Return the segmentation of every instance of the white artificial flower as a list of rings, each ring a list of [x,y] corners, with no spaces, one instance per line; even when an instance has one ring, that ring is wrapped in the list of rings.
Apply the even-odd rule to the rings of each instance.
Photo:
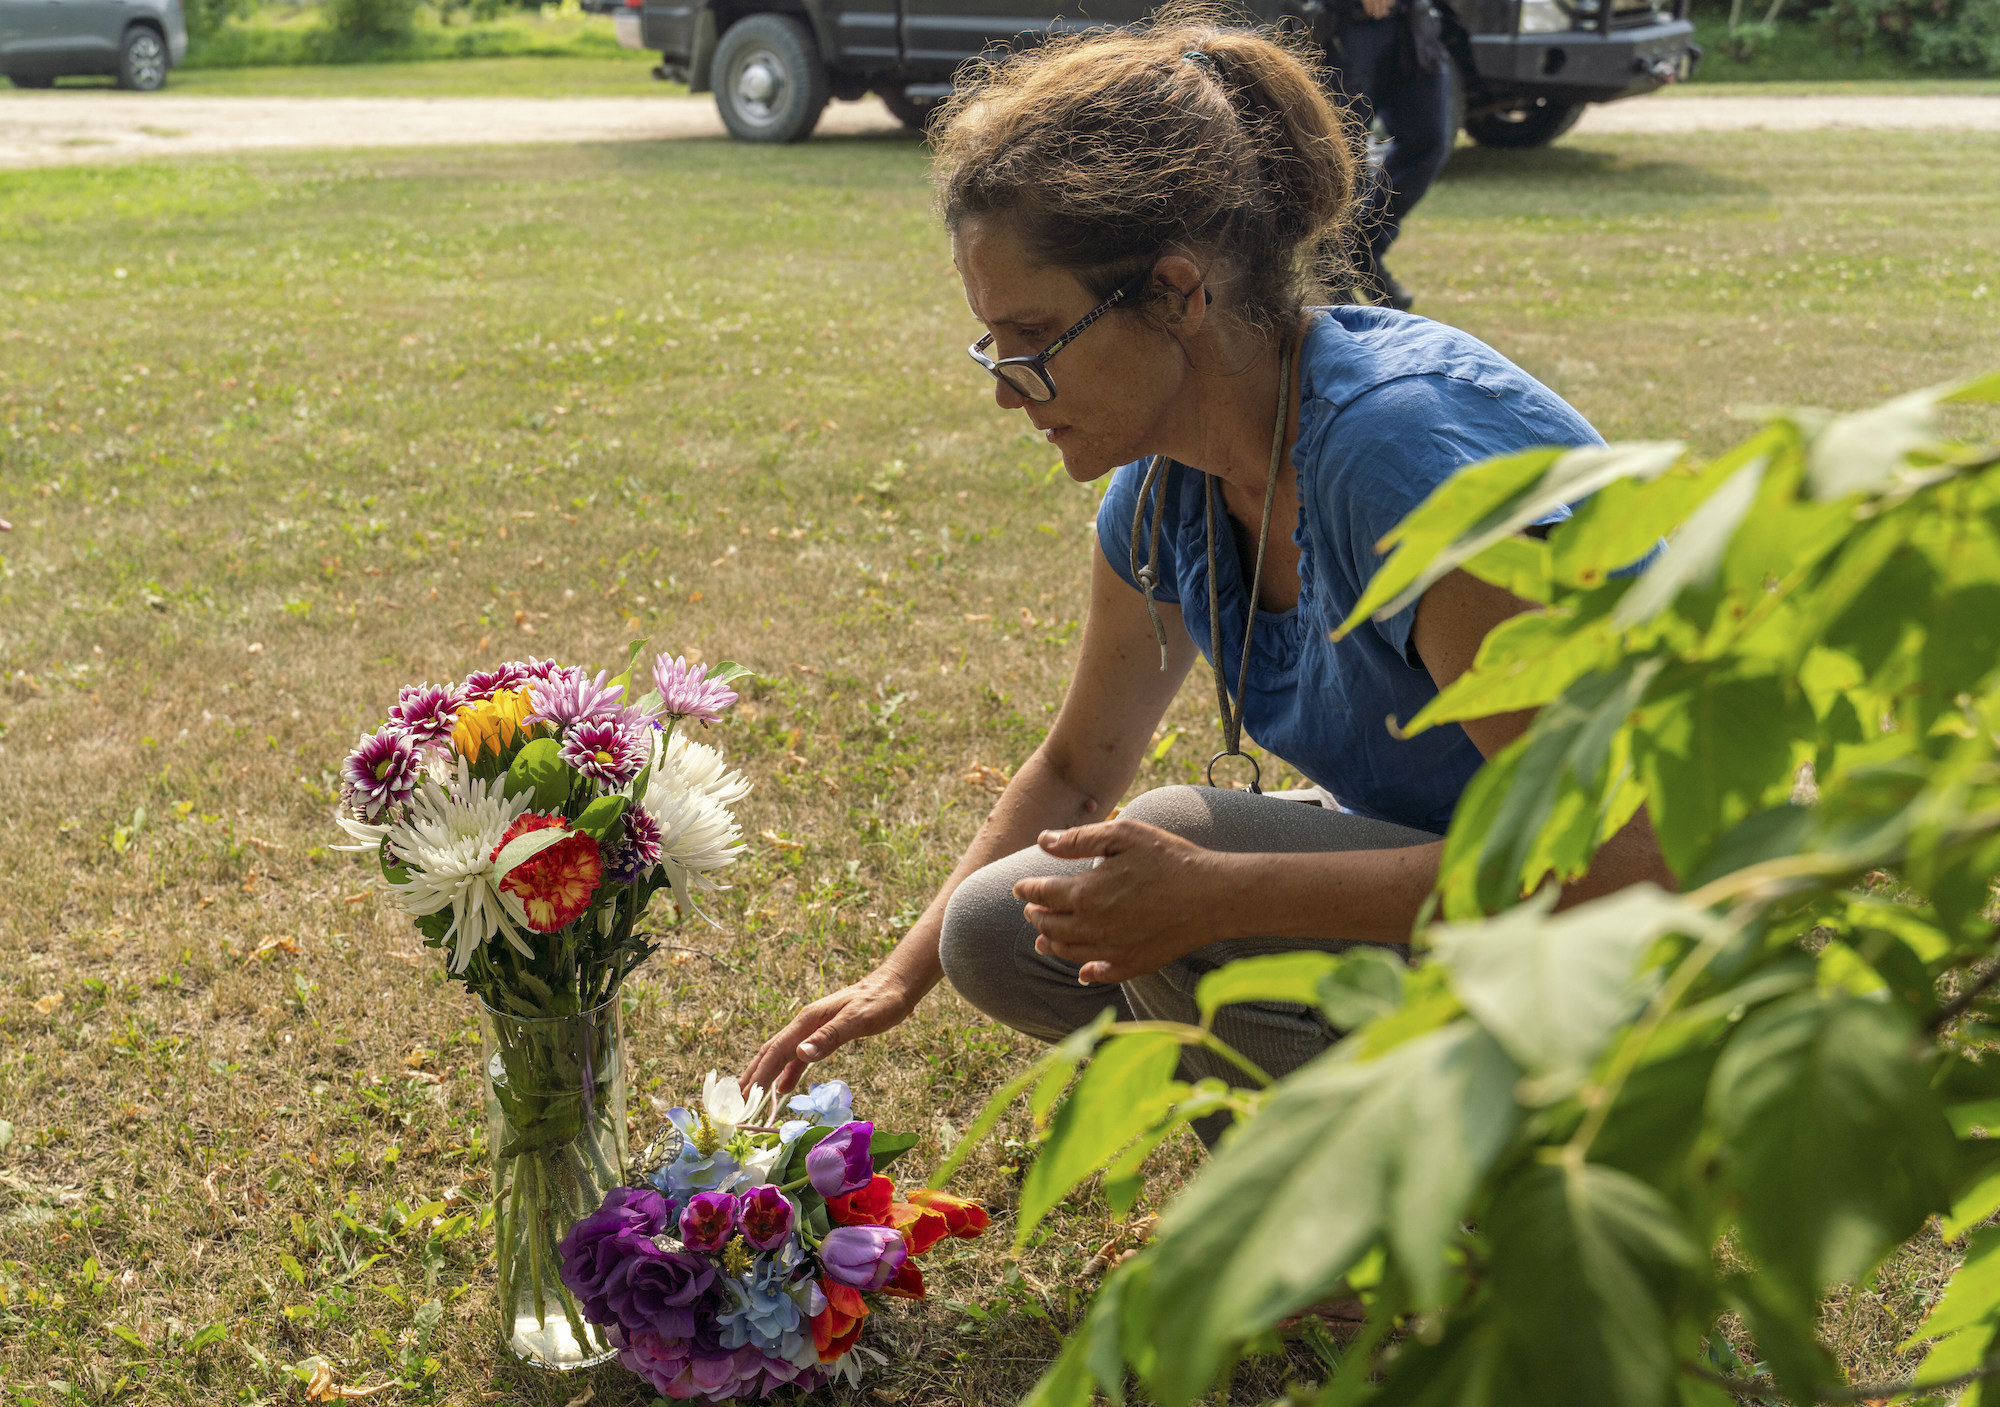
[[[708,875],[732,863],[744,850],[740,827],[729,807],[747,795],[752,785],[741,773],[727,768],[718,750],[678,735],[655,738],[651,772],[642,804],[661,829],[661,867],[670,882],[677,903],[684,912],[700,913],[691,900],[690,887],[712,892],[723,887]]]
[[[464,759],[459,760],[449,788],[429,779],[412,794],[405,817],[385,829],[391,852],[408,871],[408,881],[388,885],[396,903],[413,917],[450,910],[453,919],[444,941],[453,944],[450,971],[463,972],[475,951],[498,932],[527,957],[535,955],[519,933],[519,916],[509,908],[493,877],[492,856],[510,825],[530,805],[531,793],[506,798],[503,777],[485,781],[472,778]],[[362,827],[342,821],[343,826],[360,840]]]
[[[738,1126],[755,1120],[765,1101],[765,1090],[760,1085],[752,1085],[746,1096],[735,1077],[721,1077],[712,1069],[706,1075],[703,1086],[703,1107],[708,1119],[724,1142],[733,1136]]]
[[[740,1169],[747,1180],[745,1187],[750,1188],[771,1184],[774,1180],[773,1174],[778,1161],[790,1151],[786,1145],[779,1143],[760,1149],[743,1159]]]

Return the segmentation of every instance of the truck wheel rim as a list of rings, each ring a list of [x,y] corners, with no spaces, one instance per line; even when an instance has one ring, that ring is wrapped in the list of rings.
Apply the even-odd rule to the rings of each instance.
[[[136,86],[151,87],[164,78],[164,67],[162,47],[158,39],[147,31],[134,38],[130,48],[132,76]]]
[[[774,121],[786,105],[791,87],[785,64],[773,53],[765,48],[747,54],[736,69],[732,88],[738,110],[757,125],[766,125]]]

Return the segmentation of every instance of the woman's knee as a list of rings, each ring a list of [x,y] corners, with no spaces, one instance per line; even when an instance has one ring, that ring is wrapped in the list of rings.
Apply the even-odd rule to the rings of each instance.
[[[1207,804],[1206,789],[1189,785],[1172,785],[1147,791],[1122,808],[1119,818],[1133,820],[1165,830],[1204,848],[1215,848],[1216,828],[1211,807]]]
[[[1012,896],[1013,876],[1002,871],[1001,865],[989,865],[966,878],[954,891],[943,916],[938,953],[947,980],[968,1002],[982,1010],[991,1011],[992,997],[1007,986],[1012,962],[1012,946],[1025,922],[1021,903]]]

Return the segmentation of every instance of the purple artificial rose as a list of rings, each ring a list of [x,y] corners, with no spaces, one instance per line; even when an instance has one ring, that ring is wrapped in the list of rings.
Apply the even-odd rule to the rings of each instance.
[[[681,1213],[679,1221],[680,1238],[688,1250],[701,1252],[720,1251],[737,1228],[736,1197],[728,1192],[704,1192],[694,1195]]]
[[[807,1168],[811,1186],[824,1197],[832,1197],[869,1186],[874,1172],[870,1149],[873,1130],[872,1121],[845,1123],[829,1134],[807,1153]]]
[[[857,1290],[878,1290],[895,1278],[908,1258],[907,1246],[899,1232],[889,1227],[857,1225],[835,1227],[822,1241],[818,1255],[827,1278]]]
[[[764,1251],[775,1250],[789,1235],[795,1222],[795,1209],[790,1199],[776,1186],[763,1185],[741,1195],[738,1200],[737,1221],[745,1239],[752,1247]]]
[[[624,1262],[636,1256],[655,1253],[657,1248],[649,1238],[673,1225],[673,1204],[652,1189],[619,1187],[608,1193],[599,1209],[575,1224],[559,1245],[562,1281],[583,1301],[587,1318],[602,1325],[615,1319],[603,1298],[607,1279]]]
[[[672,1384],[684,1378],[690,1359],[690,1345],[683,1339],[664,1339],[649,1333],[623,1333],[614,1329],[611,1339],[618,1348],[620,1365],[644,1380],[663,1396],[668,1395]]]
[[[604,1298],[619,1325],[628,1332],[651,1334],[664,1339],[691,1339],[705,1320],[712,1317],[713,1306],[708,1302],[715,1278],[713,1267],[702,1257],[680,1252],[665,1252],[654,1248],[651,1255],[636,1255],[622,1262],[606,1280]]]

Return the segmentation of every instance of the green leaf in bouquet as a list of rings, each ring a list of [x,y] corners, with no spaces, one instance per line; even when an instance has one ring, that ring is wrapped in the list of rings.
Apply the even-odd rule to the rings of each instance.
[[[760,677],[747,666],[731,661],[724,661],[707,670],[706,681],[728,685],[738,679]]]
[[[830,1219],[825,1201],[822,1199],[812,1206],[806,1214],[806,1225],[813,1235],[822,1239],[829,1234],[831,1227]]]
[[[1314,997],[1333,1028],[1349,1033],[1402,1006],[1408,969],[1400,956],[1386,948],[1369,944],[1340,955],[1338,963],[1319,980]]]
[[[451,930],[452,918],[450,911],[446,909],[429,914],[419,916],[414,919],[414,927],[430,946],[439,946],[443,944]]]
[[[608,840],[619,823],[628,805],[628,798],[617,793],[598,797],[590,802],[572,824],[572,829],[601,843]]]
[[[508,770],[503,792],[510,798],[526,793],[531,793],[530,809],[543,814],[555,813],[568,799],[576,781],[576,772],[560,759],[560,744],[555,738],[540,738],[528,742],[516,755]]]
[[[1044,1216],[1080,1182],[1164,1118],[1188,1087],[1173,1079],[1181,1051],[1180,1040],[1166,1031],[1116,1035],[1097,1050],[1069,1098],[1058,1108],[1048,1141],[1023,1182],[1014,1243],[1024,1246]]]
[[[915,1133],[882,1134],[878,1132],[872,1137],[870,1145],[872,1167],[876,1173],[880,1173],[899,1158],[922,1141],[922,1135]]]
[[[1279,1002],[1310,1006],[1317,1004],[1319,982],[1340,964],[1340,956],[1308,949],[1235,960],[1202,976],[1197,986],[1196,997],[1202,1026],[1210,1027],[1220,1007],[1250,1002]]]
[[[629,696],[629,684],[649,641],[644,638],[628,642],[628,657],[623,669],[620,673],[608,681],[609,685],[625,688]]]
[[[383,877],[391,884],[401,885],[409,882],[409,872],[408,867],[392,862],[389,857],[389,848],[386,836],[378,847],[378,864]]]
[[[794,1142],[783,1166],[776,1173],[775,1180],[782,1185],[788,1185],[807,1177],[807,1153],[835,1130],[827,1127],[812,1127],[801,1134]]]
[[[519,835],[502,847],[493,862],[493,880],[496,885],[517,867],[555,845],[569,838],[572,832],[559,827],[552,826]]]

